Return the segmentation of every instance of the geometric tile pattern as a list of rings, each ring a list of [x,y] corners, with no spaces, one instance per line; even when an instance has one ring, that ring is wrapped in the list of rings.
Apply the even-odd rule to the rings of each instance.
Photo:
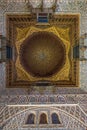
[[[0,106],[5,106],[5,104],[10,105],[14,105],[16,104],[21,105],[23,104],[28,105],[29,103],[33,105],[34,103],[34,105],[37,104],[78,104],[82,106],[82,104],[85,108],[85,112],[87,112],[87,107],[86,109],[87,105],[87,94],[78,94],[80,95],[74,94],[58,94],[52,95],[54,94],[46,95],[41,95],[34,94],[30,95],[10,95],[6,96],[8,95],[4,96],[2,96],[4,95],[0,96]]]

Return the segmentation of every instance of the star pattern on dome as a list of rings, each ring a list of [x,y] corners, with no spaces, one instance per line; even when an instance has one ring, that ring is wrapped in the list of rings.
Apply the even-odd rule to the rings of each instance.
[[[16,46],[18,56],[17,57],[16,63],[15,63],[17,71],[18,80],[25,80],[32,81],[41,80],[45,80],[43,79],[47,80],[49,79],[53,81],[58,80],[67,80],[69,79],[70,63],[68,55],[70,47],[69,32],[69,28],[67,28],[65,29],[53,26],[45,29],[38,28],[33,26],[30,27],[21,29],[19,28],[17,28],[17,39],[15,44]],[[48,78],[39,78],[41,77],[37,78],[36,76],[36,78],[32,76],[24,70],[23,66],[21,65],[19,56],[20,54],[20,47],[25,39],[30,36],[34,33],[37,32],[42,32],[40,31],[50,32],[54,34],[61,39],[65,47],[66,51],[66,60],[63,68],[56,74]]]

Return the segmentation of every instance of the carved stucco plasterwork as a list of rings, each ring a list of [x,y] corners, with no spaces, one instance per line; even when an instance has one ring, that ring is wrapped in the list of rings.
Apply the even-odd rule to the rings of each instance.
[[[54,106],[50,105],[36,106],[38,105],[34,106],[31,105],[27,106],[28,105],[24,106],[6,106],[6,107],[2,109],[1,113],[1,117],[2,115],[3,117],[1,121],[1,125],[3,130],[7,130],[9,129],[13,130],[14,128],[14,130],[21,129],[19,130],[23,129],[25,130],[31,128],[29,129],[34,129],[39,127],[39,129],[43,128],[55,130],[60,128],[61,129],[67,129],[74,130],[72,129],[77,130],[77,129],[82,130],[86,130],[86,118],[87,118],[85,115],[84,117],[84,112],[81,110],[79,106],[75,104],[73,105],[58,105],[54,104]],[[34,113],[36,117],[37,120],[36,120],[34,125],[26,125],[26,121],[28,116],[30,113]],[[48,119],[48,123],[47,125],[43,124],[45,125],[40,125],[39,122],[39,117],[41,113],[43,113],[44,111],[47,115]],[[53,125],[51,119],[51,114],[55,112],[56,113],[57,113],[61,122],[61,124],[59,124]],[[78,117],[79,115],[79,119]]]
[[[5,74],[6,76],[5,69],[6,65],[7,64],[4,63],[0,64],[0,91],[4,89],[5,89],[6,82],[6,78]],[[3,81],[4,81],[4,82],[3,83]]]

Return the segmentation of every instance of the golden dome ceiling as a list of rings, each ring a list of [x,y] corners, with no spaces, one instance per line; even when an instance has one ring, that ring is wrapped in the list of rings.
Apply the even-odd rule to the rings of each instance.
[[[61,40],[55,35],[53,33],[47,32],[38,32],[34,33],[26,39],[24,41],[20,48],[20,61],[25,71],[26,71],[32,75],[32,76],[41,77],[45,77],[50,76],[54,74],[59,71],[60,71],[60,70],[63,66],[65,62],[66,57],[65,54],[65,47]]]
[[[68,33],[69,33],[69,29],[68,28],[64,29],[53,26],[54,27],[50,27],[43,29],[31,26],[31,27],[26,28],[22,29],[17,28],[18,35],[17,36],[17,40],[15,44],[16,45],[17,55],[16,63],[15,63],[17,75],[17,79],[20,80],[32,81],[43,80],[52,80],[54,81],[60,79],[60,80],[65,79],[63,80],[68,79],[69,76],[70,64],[68,56],[70,45]]]

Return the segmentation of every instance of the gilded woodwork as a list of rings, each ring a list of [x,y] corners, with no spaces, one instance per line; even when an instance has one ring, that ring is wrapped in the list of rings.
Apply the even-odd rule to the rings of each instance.
[[[17,41],[15,43],[17,50],[17,54],[18,54],[16,62],[17,74],[19,79],[22,80],[36,81],[39,80],[51,80],[49,81],[53,80],[51,81],[62,80],[69,80],[69,76],[70,64],[68,56],[69,51],[70,47],[69,34],[69,28],[64,29],[53,26],[52,27],[44,29],[37,28],[35,27],[31,27],[27,29],[27,28],[22,30],[18,29],[17,30],[18,34]],[[54,34],[61,39],[65,47],[66,53],[64,54],[66,58],[65,62],[64,60],[65,63],[61,70],[57,72],[58,73],[50,77],[35,77],[31,75],[26,71],[25,72],[25,68],[24,70],[23,67],[20,62],[20,47],[22,43],[23,45],[23,41],[28,37],[32,35],[33,33],[38,32],[44,32],[42,31],[46,32],[50,32]],[[48,50],[46,50],[45,53],[46,54],[52,57],[53,54],[50,54],[53,52],[49,53],[51,52],[48,53]],[[42,48],[41,47],[39,51],[38,49],[38,53],[40,52]],[[47,61],[45,62],[50,62],[48,61],[49,59],[49,58],[47,58]],[[56,62],[54,61],[58,59],[56,59],[52,61]],[[47,69],[49,69],[49,65],[48,67]],[[32,54],[32,51],[31,54],[33,55],[35,54]],[[40,67],[42,66],[37,65]],[[64,35],[65,33],[66,35],[66,36]],[[61,52],[59,53],[64,53],[62,52]],[[52,64],[50,63],[49,63],[47,64]],[[46,68],[46,67],[44,68],[45,70]],[[25,33],[26,32],[28,33]],[[35,49],[34,50],[35,52]],[[54,57],[55,59],[55,56]],[[37,60],[38,62],[38,59]]]
[[[13,47],[15,51],[14,52],[14,61],[9,61],[7,64],[7,87],[29,87],[29,85],[34,85],[36,84],[38,80],[46,80],[50,81],[50,85],[55,85],[61,87],[75,87],[79,86],[79,64],[78,60],[74,59],[73,58],[73,49],[74,45],[77,45],[79,41],[79,15],[74,15],[70,14],[64,15],[65,14],[59,15],[54,15],[54,17],[49,20],[49,24],[42,25],[38,23],[37,22],[35,16],[27,15],[17,15],[13,14],[15,15],[7,15],[7,36],[10,43]],[[54,34],[62,40],[64,45],[65,45],[66,51],[66,62],[61,70],[57,73],[50,77],[41,78],[30,76],[32,75],[27,74],[21,65],[19,61],[20,61],[18,55],[17,57],[17,53],[19,53],[20,46],[23,42],[28,36],[33,34],[33,32],[39,32],[41,31],[51,32]],[[16,77],[19,73],[21,76]],[[16,64],[16,68],[15,66]]]

